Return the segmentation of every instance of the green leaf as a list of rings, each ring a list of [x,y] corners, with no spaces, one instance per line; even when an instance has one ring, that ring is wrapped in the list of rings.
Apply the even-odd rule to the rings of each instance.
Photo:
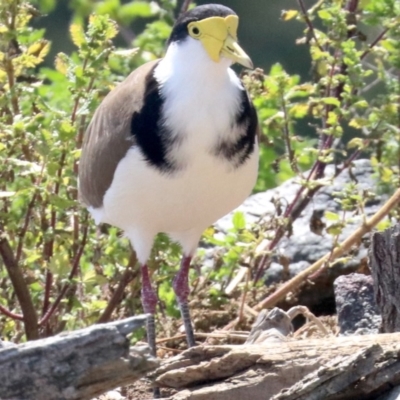
[[[79,48],[83,45],[86,41],[83,29],[81,24],[75,23],[73,23],[70,27],[70,32],[71,38],[74,44]]]
[[[99,2],[96,5],[96,12],[99,14],[107,14],[111,16],[115,16],[115,14],[120,6],[120,0],[106,0],[108,1],[103,1]]]
[[[86,284],[92,284],[96,283],[97,280],[95,279],[97,278],[96,273],[94,269],[91,269],[84,274],[82,278],[82,282]]]
[[[235,230],[241,230],[245,228],[246,224],[244,213],[240,211],[236,211],[233,215],[232,220],[233,226]]]
[[[298,14],[298,10],[283,10],[281,13],[281,18],[283,21],[287,21],[292,19],[296,17]]]
[[[380,232],[381,232],[389,228],[392,224],[389,219],[385,219],[381,221],[374,227]]]
[[[55,67],[57,71],[64,75],[66,75],[68,71],[69,61],[69,59],[67,55],[63,53],[58,53],[55,59]]]
[[[49,201],[52,205],[61,210],[64,210],[68,208],[69,207],[74,205],[74,201],[68,199],[62,196],[54,194],[50,194],[49,197]]]
[[[308,114],[309,106],[307,103],[297,103],[290,108],[289,113],[291,116],[292,114],[294,118],[302,118],[306,116]]]
[[[351,149],[352,148],[361,148],[363,146],[364,142],[362,138],[355,137],[348,142],[347,147],[347,148]]]
[[[340,102],[337,98],[333,97],[326,97],[321,100],[326,104],[331,105],[337,106],[335,107],[340,107]]]
[[[51,257],[48,267],[50,271],[54,274],[58,275],[63,276],[69,272],[70,268],[70,263],[68,257],[68,255],[64,252],[58,252]]]
[[[33,283],[29,285],[29,287],[32,291],[36,292],[40,292],[41,294],[43,291],[43,286],[38,282],[33,282]]]
[[[75,134],[75,127],[71,124],[70,120],[64,120],[60,123],[59,130],[59,135],[60,137],[63,141],[68,140],[73,138]]]
[[[360,129],[368,124],[368,120],[367,120],[364,118],[359,117],[355,117],[349,121],[349,126],[354,128],[356,129]]]
[[[323,20],[330,20],[332,17],[331,13],[326,10],[320,10],[317,12],[319,17]]]
[[[341,234],[343,230],[344,225],[340,222],[336,222],[338,223],[334,223],[326,228],[326,232],[331,235],[336,236]]]
[[[336,213],[329,211],[325,211],[324,216],[327,220],[332,221],[338,221],[340,218],[340,216]]]
[[[327,124],[333,126],[331,125],[336,125],[338,122],[338,117],[336,113],[332,111],[331,111],[328,113]]]

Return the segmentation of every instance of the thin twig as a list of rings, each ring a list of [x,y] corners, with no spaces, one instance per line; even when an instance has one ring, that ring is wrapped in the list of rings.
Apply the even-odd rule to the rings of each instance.
[[[291,321],[297,316],[301,314],[307,319],[315,324],[320,331],[326,336],[330,335],[328,331],[325,327],[319,319],[319,318],[314,315],[307,307],[298,305],[300,306],[295,306],[291,308],[287,311],[287,315],[288,315]]]
[[[26,282],[24,278],[22,270],[16,262],[12,249],[8,241],[3,232],[3,229],[0,225],[0,253],[14,289],[16,295],[18,299],[19,305],[22,311],[25,331],[28,340],[39,339],[37,314]]]
[[[302,15],[305,21],[316,44],[320,51],[324,51],[321,45],[320,45],[315,33],[314,27],[309,17],[308,17],[306,8],[304,4],[303,0],[297,0],[297,4],[298,3],[302,13]]]
[[[17,314],[11,311],[4,307],[0,304],[0,312],[12,319],[15,320],[23,321],[23,315],[19,314]]]
[[[290,135],[289,128],[287,110],[283,91],[281,94],[281,98],[282,108],[284,116],[284,124],[283,126],[284,140],[289,161],[291,168],[296,174],[300,174],[295,158],[295,153],[293,149],[292,148]]]
[[[26,235],[28,228],[32,211],[34,207],[38,194],[38,189],[36,189],[29,204],[25,215],[24,222],[19,235],[19,239],[16,252],[16,263],[19,264],[22,255],[22,251],[24,239]],[[35,182],[36,187],[39,187],[42,181],[45,165],[44,163],[43,163],[39,177],[36,183]]]
[[[360,57],[361,60],[363,60],[369,53],[375,45],[379,43],[380,39],[381,41],[387,32],[388,32],[389,28],[386,28],[381,32],[369,46],[368,49],[365,50]]]
[[[83,253],[84,248],[86,244],[88,231],[88,225],[87,223],[83,225],[83,234],[80,247],[77,253],[72,266],[68,279],[70,281],[74,278],[78,271],[81,257]],[[70,282],[69,282],[65,283],[58,296],[51,307],[44,316],[43,316],[39,322],[39,326],[44,326],[56,310],[71,284]]]
[[[53,283],[53,276],[52,271],[48,270],[46,271],[45,286],[44,297],[42,309],[42,318],[46,313],[50,305],[50,300],[51,290]]]
[[[180,10],[180,15],[181,15],[187,12],[192,1],[193,0],[184,0],[184,1]]]
[[[18,98],[15,91],[15,84],[14,67],[12,63],[12,59],[18,51],[18,44],[15,38],[12,38],[9,43],[9,47],[5,55],[4,63],[8,81],[9,88],[11,95],[11,104],[14,116],[12,118],[19,113],[19,109]],[[11,17],[4,20],[10,23],[7,25],[8,31],[15,35],[16,29],[15,22],[16,24],[16,16],[18,12],[18,7],[17,2],[12,2],[10,9]]]
[[[127,285],[138,275],[138,271],[132,271],[137,262],[136,253],[133,251],[131,251],[130,259],[126,268],[123,275],[120,280],[118,286],[113,295],[102,314],[96,323],[104,323],[109,321],[114,310],[120,303],[122,299],[124,291]]]
[[[239,321],[241,321],[243,317],[243,312],[245,304],[246,298],[249,288],[249,283],[250,275],[249,271],[247,271],[246,278],[245,287],[243,291],[243,293],[240,300],[239,311],[238,315]]]
[[[24,239],[29,225],[31,214],[35,204],[38,193],[36,189],[31,200],[28,205],[27,210],[25,214],[24,222],[20,232],[19,237],[16,253],[16,261],[18,264],[20,260],[22,255],[22,251]]]

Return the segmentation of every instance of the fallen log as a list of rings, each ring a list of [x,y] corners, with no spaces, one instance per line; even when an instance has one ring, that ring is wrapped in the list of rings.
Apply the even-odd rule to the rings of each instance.
[[[142,326],[146,320],[146,316],[142,315],[115,322],[95,325],[88,328],[36,341],[32,341],[16,346],[0,348],[0,399],[15,400],[39,399],[44,400],[81,400],[90,399],[115,387],[129,384],[146,375],[148,371],[155,369],[159,363],[151,354],[148,346],[138,346],[130,347],[127,335]]]
[[[400,384],[400,333],[362,336],[330,337],[319,339],[272,341],[251,345],[201,346],[189,349],[180,355],[164,362],[151,376],[156,385],[177,389],[178,393],[169,398],[169,400],[238,400],[242,399],[285,400],[317,400],[372,399],[388,390],[388,388]]]

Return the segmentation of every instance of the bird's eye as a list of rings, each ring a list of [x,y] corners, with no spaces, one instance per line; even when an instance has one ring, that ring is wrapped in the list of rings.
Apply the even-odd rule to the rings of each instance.
[[[198,27],[194,26],[193,25],[190,29],[190,33],[191,33],[193,37],[196,37],[200,35],[200,29]]]

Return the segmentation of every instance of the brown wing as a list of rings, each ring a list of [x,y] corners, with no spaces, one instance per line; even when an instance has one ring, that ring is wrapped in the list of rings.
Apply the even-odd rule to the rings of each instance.
[[[131,122],[133,113],[139,113],[143,105],[146,88],[147,76],[152,73],[159,60],[156,60],[145,64],[134,71],[120,84],[108,94],[96,111],[86,131],[79,166],[79,199],[87,206],[102,207],[104,194],[110,186],[118,164],[130,148],[135,145],[134,137],[131,133]]]

